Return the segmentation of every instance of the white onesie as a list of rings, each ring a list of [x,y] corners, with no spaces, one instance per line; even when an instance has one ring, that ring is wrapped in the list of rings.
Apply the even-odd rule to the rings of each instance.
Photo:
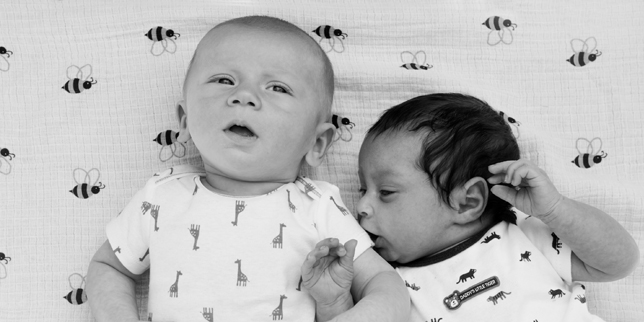
[[[203,170],[190,166],[179,166],[152,177],[143,189],[139,191],[119,215],[107,225],[107,235],[114,252],[124,266],[134,274],[141,274],[150,268],[150,281],[148,305],[149,317],[156,321],[262,321],[274,320],[295,321],[314,321],[316,305],[310,296],[301,286],[300,268],[306,256],[320,240],[330,237],[338,238],[342,244],[351,239],[359,240],[354,259],[372,246],[371,240],[344,206],[337,187],[325,182],[315,181],[300,177],[293,183],[286,184],[265,195],[250,197],[237,197],[220,195],[209,190],[202,184]]]
[[[425,322],[476,321],[512,322],[603,321],[602,319],[589,313],[586,302],[584,286],[571,280],[571,250],[538,218],[521,216],[517,220],[517,225],[501,222],[480,234],[444,252],[401,266],[396,269],[407,284],[412,303],[411,321]]]

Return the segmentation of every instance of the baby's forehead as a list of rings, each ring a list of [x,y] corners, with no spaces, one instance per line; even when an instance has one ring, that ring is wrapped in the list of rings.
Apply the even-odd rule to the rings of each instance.
[[[215,27],[205,34],[196,50],[199,50],[206,45],[230,39],[242,40],[246,39],[254,39],[258,36],[264,38],[271,39],[271,41],[278,42],[284,46],[290,46],[298,49],[307,50],[312,49],[311,45],[318,45],[313,39],[301,30],[296,27],[290,28],[286,28],[275,25],[266,25],[259,26],[236,23],[227,23]]]
[[[219,60],[232,55],[236,57],[241,49],[246,55],[250,54],[255,56],[258,60],[267,59],[277,59],[275,63],[264,67],[269,69],[273,67],[287,70],[299,68],[305,68],[309,72],[303,73],[299,70],[294,70],[294,72],[308,78],[321,78],[318,72],[323,72],[326,68],[323,58],[315,51],[317,44],[307,35],[300,31],[296,32],[292,31],[263,29],[254,26],[236,25],[225,25],[214,28],[204,36],[197,47],[193,56],[193,61],[201,59],[217,59],[221,64],[226,62]]]

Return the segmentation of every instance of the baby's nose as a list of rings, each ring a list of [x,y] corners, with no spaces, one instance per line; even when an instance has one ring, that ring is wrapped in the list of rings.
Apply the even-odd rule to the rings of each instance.
[[[360,222],[368,218],[372,211],[370,207],[368,206],[366,201],[364,197],[359,200],[356,211],[357,209],[358,222]]]
[[[261,107],[260,100],[252,91],[248,89],[241,88],[234,92],[228,99],[228,106],[242,105],[243,106],[247,105],[257,109]]]
[[[247,104],[251,106],[255,107],[255,103],[251,101],[241,101],[237,99],[233,99],[232,102],[232,104]]]

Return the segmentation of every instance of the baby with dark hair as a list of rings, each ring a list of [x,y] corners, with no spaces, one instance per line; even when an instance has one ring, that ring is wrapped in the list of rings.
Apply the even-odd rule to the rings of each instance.
[[[374,242],[376,252],[393,265],[406,283],[412,302],[411,321],[602,321],[588,312],[582,281],[601,282],[623,278],[633,271],[639,261],[639,249],[630,234],[614,219],[599,209],[565,197],[558,192],[544,171],[528,160],[521,159],[517,142],[504,118],[482,100],[462,94],[431,94],[414,98],[387,110],[368,132],[359,153],[360,198],[357,209],[361,224]],[[515,215],[512,206],[524,213]]]

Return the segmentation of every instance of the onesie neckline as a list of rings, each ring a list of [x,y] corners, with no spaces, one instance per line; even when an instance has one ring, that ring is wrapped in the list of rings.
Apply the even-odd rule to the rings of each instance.
[[[283,189],[289,185],[294,184],[294,182],[285,183],[275,189],[264,194],[259,195],[243,196],[238,196],[225,194],[210,190],[202,181],[206,177],[200,174],[195,176],[194,179],[195,183],[199,189],[202,189],[206,191],[210,194],[217,197],[228,198],[242,199],[247,200],[256,199],[268,196]]]
[[[459,254],[478,242],[482,238],[486,235],[488,231],[498,224],[500,222],[495,222],[478,233],[470,237],[458,244],[444,251],[434,254],[419,258],[413,261],[407,263],[401,264],[397,262],[389,262],[394,268],[401,267],[422,267],[427,266],[441,262],[451,258]]]

